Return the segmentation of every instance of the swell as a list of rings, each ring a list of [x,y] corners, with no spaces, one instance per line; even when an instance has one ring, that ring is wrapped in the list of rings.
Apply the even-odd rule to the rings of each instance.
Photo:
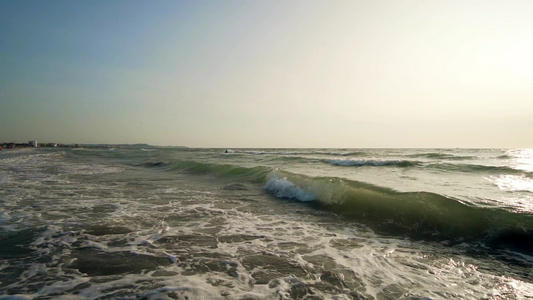
[[[156,167],[166,171],[171,171],[180,172],[197,175],[212,175],[224,178],[240,179],[252,182],[262,183],[268,174],[272,169],[265,167],[257,167],[249,168],[227,164],[202,163],[193,161],[175,160],[171,162],[156,161],[158,162],[147,162],[142,164],[143,166],[151,168]]]
[[[443,153],[435,152],[427,152],[429,153],[425,153],[406,155],[409,157],[422,158],[426,158],[444,160],[470,160],[478,158],[475,156],[470,156],[456,155]]]
[[[318,177],[314,178],[282,171],[272,171],[264,188],[277,197],[288,198],[310,203],[318,208],[334,212],[350,219],[365,223],[382,232],[392,234],[397,234],[417,239],[446,240],[458,242],[467,241],[479,241],[491,246],[497,247],[506,246],[519,250],[533,251],[533,214],[516,213],[499,208],[487,208],[464,203],[460,200],[429,192],[401,192],[365,183],[338,178],[324,177]]]
[[[411,157],[421,157],[452,160],[456,160],[457,162],[427,162],[415,160],[395,159],[381,159],[353,158],[354,157],[364,156],[364,152],[358,151],[347,152],[337,151],[309,151],[305,152],[273,151],[239,150],[227,150],[231,153],[258,155],[272,155],[273,160],[286,161],[301,163],[323,163],[339,167],[387,167],[410,168],[420,168],[434,170],[442,172],[454,172],[469,173],[474,172],[478,173],[499,174],[524,175],[533,179],[533,173],[512,167],[504,166],[485,165],[459,162],[477,158],[474,156],[458,156],[449,154],[437,153],[428,153],[407,155]],[[334,156],[330,158],[319,157],[321,156]],[[314,157],[310,157],[306,155],[314,155]],[[343,156],[343,158],[338,157]]]
[[[376,167],[383,166],[411,167],[418,166],[421,164],[415,161],[401,160],[368,160],[360,159],[362,160],[344,159],[332,159],[323,161],[327,163],[336,166],[353,166],[357,167],[366,166],[374,166]]]
[[[491,166],[487,165],[467,164],[462,164],[440,163],[433,163],[425,165],[428,168],[444,171],[463,172],[471,172],[488,173],[511,174],[523,174],[529,177],[533,177],[533,174],[530,172],[505,166]]]
[[[284,149],[282,150],[273,150],[267,151],[263,150],[243,149],[233,150],[229,149],[225,151],[225,154],[237,154],[260,155],[279,155],[283,156],[298,155],[310,155],[333,156],[357,156],[365,154],[363,151],[338,151],[316,150],[297,151]]]
[[[533,178],[533,173],[529,172],[523,170],[505,166],[496,166],[472,164],[450,163],[425,163],[420,161],[406,160],[390,160],[358,159],[357,160],[351,159],[330,159],[326,160],[322,160],[322,162],[335,166],[348,167],[360,167],[364,166],[383,167],[392,167],[412,168],[416,167],[421,168],[430,169],[447,172],[464,172],[468,173],[472,172],[481,173],[489,173],[525,175],[528,177]]]
[[[492,247],[510,247],[516,250],[533,251],[533,215],[513,212],[500,208],[487,208],[464,203],[460,200],[429,192],[400,192],[387,188],[361,182],[332,177],[313,177],[265,167],[253,167],[249,168],[226,164],[216,164],[187,161],[174,161],[169,163],[158,162],[146,164],[145,167],[156,167],[166,171],[174,171],[200,175],[212,175],[227,179],[252,182],[262,186],[265,191],[278,198],[302,201],[319,209],[330,211],[359,222],[367,224],[379,232],[410,237],[415,239],[446,240],[453,242],[477,241]]]

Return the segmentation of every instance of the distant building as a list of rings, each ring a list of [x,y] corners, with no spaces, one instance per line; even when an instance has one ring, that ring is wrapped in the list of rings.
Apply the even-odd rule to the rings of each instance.
[[[28,143],[30,147],[38,147],[38,142],[35,140],[31,140],[33,141],[29,141]]]

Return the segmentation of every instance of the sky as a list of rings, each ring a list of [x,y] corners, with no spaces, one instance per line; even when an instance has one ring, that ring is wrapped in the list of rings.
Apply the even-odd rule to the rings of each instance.
[[[335,1],[294,0],[210,1],[69,0],[19,1],[0,0],[0,142],[37,140],[41,142],[77,143],[141,143],[195,147],[311,147],[315,148],[424,147],[533,148],[533,1],[452,0],[448,1],[417,0]]]

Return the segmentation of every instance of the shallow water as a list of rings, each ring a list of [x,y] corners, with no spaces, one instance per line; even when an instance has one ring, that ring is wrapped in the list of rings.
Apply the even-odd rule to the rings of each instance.
[[[532,215],[533,209],[530,161],[525,150],[345,149],[258,149],[244,150],[157,148],[140,149],[40,149],[0,152],[0,294],[40,299],[355,299],[533,299]]]

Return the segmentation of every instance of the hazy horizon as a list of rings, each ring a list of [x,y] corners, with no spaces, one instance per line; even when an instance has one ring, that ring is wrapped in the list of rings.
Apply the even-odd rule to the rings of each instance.
[[[36,140],[42,142],[97,144],[147,144],[163,146],[234,148],[533,148],[533,1],[296,1],[78,1],[0,1],[0,142]]]
[[[214,147],[195,147],[184,145],[159,145],[141,142],[133,143],[92,143],[72,142],[68,143],[53,141],[38,141],[38,147],[42,147],[47,148],[42,144],[56,144],[60,146],[65,146],[70,147],[78,145],[83,148],[85,146],[111,146],[143,146],[167,148],[177,148],[200,149],[220,149],[224,150],[251,149],[364,149],[375,150],[384,149],[382,150],[390,149],[394,149],[398,150],[402,149],[409,150],[409,149],[416,150],[455,150],[453,149],[462,150],[533,150],[532,148],[508,147],[477,147],[479,148],[471,147],[472,148],[466,147],[226,147],[222,146]],[[30,139],[29,141],[15,141],[18,144],[26,144],[30,141],[35,141]],[[0,141],[0,146],[3,143],[11,143],[12,141]]]

